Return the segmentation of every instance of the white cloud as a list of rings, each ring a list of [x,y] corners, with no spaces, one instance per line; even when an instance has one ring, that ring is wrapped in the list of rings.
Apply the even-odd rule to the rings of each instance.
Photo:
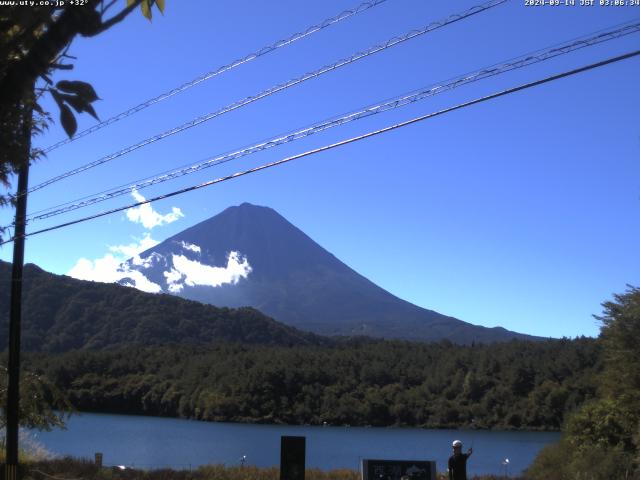
[[[107,283],[111,283],[119,280],[121,274],[117,272],[120,265],[121,261],[113,255],[109,253],[103,257],[92,261],[85,258],[80,258],[67,274],[67,275],[77,279],[97,281]]]
[[[181,211],[178,207],[172,207],[172,212],[165,215],[161,215],[152,208],[151,204],[147,203],[127,210],[126,215],[129,220],[133,222],[142,224],[145,228],[149,229],[174,222],[185,215]],[[133,190],[132,195],[137,202],[141,202],[147,200],[135,190]]]
[[[223,284],[236,284],[242,278],[247,278],[252,269],[246,258],[241,258],[239,252],[233,251],[229,253],[227,267],[214,267],[203,264],[197,261],[190,260],[186,257],[182,255],[172,255],[173,268],[169,271],[164,273],[170,291],[174,293],[180,292],[183,289],[184,285],[193,286],[199,285],[217,287]]]
[[[151,268],[155,264],[162,261],[166,261],[163,255],[158,253],[154,252],[148,256],[144,259],[137,255],[131,258],[132,264],[146,269]]]
[[[193,244],[190,244],[186,242],[182,241],[181,244],[181,245],[183,249],[192,251],[197,253],[201,253],[201,247],[197,245]]]
[[[173,293],[178,293],[183,289],[183,285],[179,283],[183,276],[179,271],[173,269],[168,272],[164,272],[164,275],[167,281],[169,291]]]
[[[81,257],[66,275],[80,279],[108,283],[118,282],[127,279],[131,279],[123,282],[140,290],[151,292],[158,292],[162,290],[161,286],[150,281],[141,271],[131,270],[130,266],[142,267],[144,269],[148,269],[155,263],[162,261],[166,264],[166,260],[161,254],[153,253],[144,259],[140,258],[141,253],[157,245],[158,241],[152,239],[149,231],[145,233],[140,241],[124,245],[108,246],[108,252],[103,257],[93,260]],[[173,207],[171,213],[164,215],[157,212],[148,203],[127,210],[126,215],[127,219],[135,223],[139,223],[149,230],[155,227],[174,222],[185,215],[179,208]],[[142,202],[146,199],[134,189],[131,196],[138,202]],[[197,252],[201,251],[198,246],[183,243],[183,248]],[[130,263],[124,263],[130,259]]]
[[[139,253],[147,250],[161,243],[151,238],[150,232],[145,232],[144,236],[139,243],[132,243],[128,245],[109,246],[109,251],[120,254],[126,259],[134,257],[134,262],[139,261]]]
[[[102,258],[91,260],[81,257],[66,275],[74,278],[106,283],[114,283],[126,278],[131,278],[136,288],[143,291],[156,293],[161,291],[161,287],[150,281],[139,271],[130,270],[127,265],[122,263],[131,257],[134,264],[145,265],[148,259],[143,260],[139,257],[140,253],[160,243],[151,238],[148,232],[138,243],[132,243],[128,245],[109,246],[110,253],[105,254]]]
[[[140,271],[127,270],[122,272],[123,274],[123,278],[130,278],[133,282],[133,284],[128,284],[139,290],[151,293],[160,293],[162,290],[161,286],[152,282],[145,276]]]

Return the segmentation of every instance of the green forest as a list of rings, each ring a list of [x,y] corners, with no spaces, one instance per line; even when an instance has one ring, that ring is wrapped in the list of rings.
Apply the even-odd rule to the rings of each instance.
[[[250,344],[301,345],[330,343],[329,339],[285,325],[252,308],[221,308],[169,295],[145,293],[129,287],[79,280],[46,272],[34,265],[27,264],[24,273],[22,337],[21,342],[23,351],[58,352],[80,349],[97,350],[128,346],[162,345],[173,342],[204,345],[222,341],[234,341]],[[0,344],[8,345],[8,329],[10,289],[1,289],[0,294]],[[0,279],[10,279],[10,264],[0,261]]]
[[[213,421],[302,424],[337,424],[385,426],[396,425],[438,428],[453,427],[559,430],[567,414],[595,395],[594,377],[601,370],[600,347],[594,339],[530,342],[515,341],[505,344],[461,346],[445,342],[430,344],[385,341],[355,340],[339,342],[329,346],[249,346],[237,344],[223,344],[208,347],[179,345],[99,351],[76,351],[59,354],[29,354],[25,359],[26,368],[47,378],[69,397],[71,404],[82,411],[168,416]]]
[[[279,323],[253,309],[218,308],[163,295],[149,295],[114,285],[95,285],[49,274],[30,266],[25,273],[25,304],[21,420],[24,425],[45,428],[61,425],[60,411],[80,411],[164,416],[213,421],[323,425],[402,426],[442,428],[562,430],[562,441],[543,450],[527,473],[527,479],[631,479],[640,476],[640,290],[632,287],[603,304],[601,335],[596,339],[588,338],[461,345],[445,341],[430,344],[360,338],[329,338],[303,332]],[[0,313],[7,310],[8,294],[0,293]]]
[[[50,274],[30,264],[25,268],[23,343],[25,379],[41,379],[24,386],[38,398],[49,398],[57,408],[64,408],[67,400],[79,411],[156,415],[215,421],[302,424],[445,427],[559,430],[567,414],[596,394],[595,377],[602,368],[600,343],[593,339],[530,341],[514,341],[507,343],[458,345],[445,341],[430,344],[355,338],[329,338],[307,333],[282,324],[251,308],[236,309],[220,308],[171,296],[147,294],[121,286],[87,282]],[[6,290],[0,294],[0,326],[6,326],[9,299]],[[9,265],[0,261],[0,274],[9,275]],[[54,410],[48,410],[47,419],[55,419]]]
[[[543,449],[527,472],[527,480],[563,480],[586,479],[593,480],[640,479],[640,289],[630,286],[625,293],[616,295],[612,301],[605,301],[603,315],[597,318],[603,323],[598,341],[602,348],[601,355],[603,367],[601,373],[594,379],[597,387],[595,398],[586,401],[564,421],[561,441]]]

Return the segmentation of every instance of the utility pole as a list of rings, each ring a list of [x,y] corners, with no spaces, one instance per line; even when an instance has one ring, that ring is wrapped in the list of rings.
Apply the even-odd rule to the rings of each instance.
[[[24,160],[19,169],[14,234],[14,244],[11,285],[8,369],[7,412],[6,437],[5,480],[18,480],[19,424],[19,405],[20,353],[22,290],[25,238],[27,199],[29,165],[31,156],[31,142],[32,108],[22,104],[25,111],[23,119]]]

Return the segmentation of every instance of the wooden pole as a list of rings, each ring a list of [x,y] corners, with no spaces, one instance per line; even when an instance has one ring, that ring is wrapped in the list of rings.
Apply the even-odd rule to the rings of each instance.
[[[26,221],[28,179],[31,148],[32,108],[25,107],[25,114],[23,118],[23,129],[24,152],[23,161],[19,169],[14,234],[14,245],[11,284],[8,370],[6,443],[5,480],[16,480],[20,477],[18,473],[19,429],[19,410],[20,354],[22,290]]]
[[[25,238],[25,222],[27,198],[26,192],[28,183],[29,162],[27,160],[20,169],[18,180],[18,198],[16,206],[13,258],[11,284],[10,323],[9,342],[8,377],[7,406],[6,447],[6,480],[16,480],[18,463],[19,405],[20,355],[22,285]]]

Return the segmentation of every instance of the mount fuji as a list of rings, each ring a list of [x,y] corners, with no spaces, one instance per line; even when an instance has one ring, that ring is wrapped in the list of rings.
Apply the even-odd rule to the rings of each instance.
[[[167,293],[208,304],[231,307],[251,306],[288,325],[323,335],[362,335],[392,339],[435,341],[446,339],[456,343],[491,342],[536,338],[497,327],[489,328],[475,325],[412,304],[393,295],[356,272],[323,248],[271,208],[244,203],[227,209],[215,216],[181,232],[126,262],[122,268],[132,274],[121,280],[121,284]]]

